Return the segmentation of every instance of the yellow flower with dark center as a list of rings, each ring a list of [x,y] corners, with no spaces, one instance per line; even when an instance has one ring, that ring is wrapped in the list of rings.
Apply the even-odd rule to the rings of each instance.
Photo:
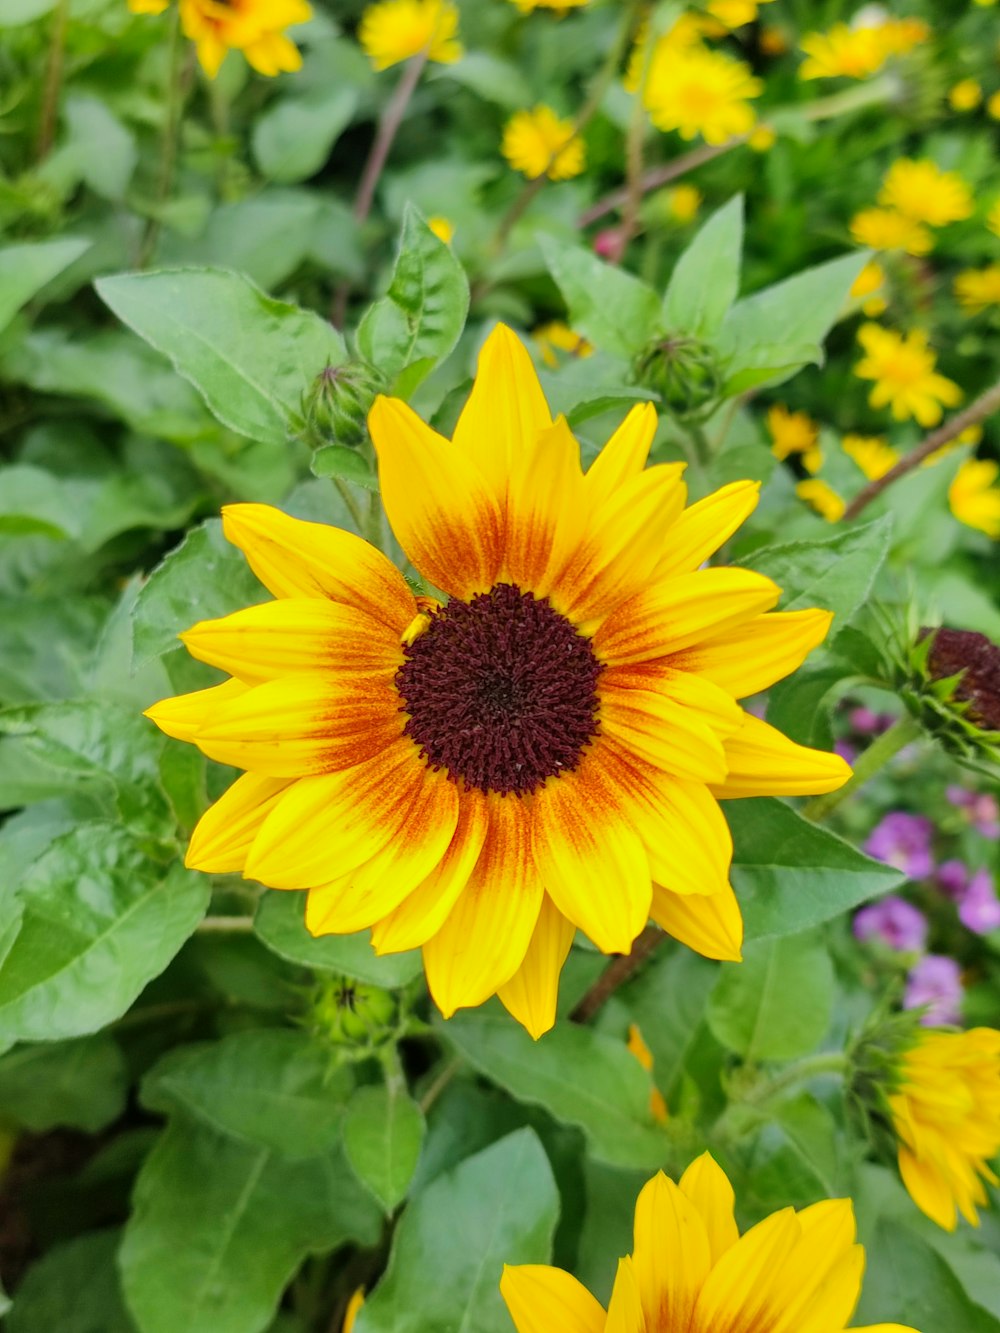
[[[862,308],[867,316],[876,316],[884,312],[887,307],[887,301],[882,293],[886,282],[886,273],[882,265],[877,260],[870,260],[864,266],[852,286],[850,292],[851,297],[862,300]]]
[[[642,1188],[635,1208],[633,1254],[620,1260],[607,1312],[577,1279],[562,1270],[540,1265],[505,1266],[500,1288],[518,1333],[728,1333],[844,1333],[861,1292],[865,1253],[857,1241],[852,1203],[845,1199],[824,1201],[802,1210],[783,1209],[740,1235],[735,1218],[735,1194],[724,1172],[707,1152],[688,1167],[677,1185],[660,1172]],[[881,1324],[856,1333],[916,1333],[900,1325]]]
[[[850,224],[851,237],[859,244],[879,251],[899,249],[917,257],[930,252],[934,243],[932,235],[925,227],[894,210],[873,207],[861,211],[855,215]]]
[[[532,179],[545,175],[553,181],[565,180],[577,176],[584,170],[586,163],[585,145],[576,133],[572,122],[558,117],[553,108],[540,103],[533,109],[516,112],[505,125],[501,150],[511,167]]]
[[[652,1074],[654,1066],[654,1058],[645,1041],[637,1024],[633,1023],[629,1026],[627,1045],[629,1051],[637,1060],[643,1069]],[[665,1100],[659,1089],[654,1086],[650,1095],[650,1110],[654,1120],[662,1124],[670,1118]]]
[[[186,36],[194,42],[200,66],[210,78],[214,78],[228,50],[237,49],[257,72],[271,77],[301,68],[301,54],[284,32],[290,26],[307,21],[311,16],[311,6],[303,0],[180,0],[181,25]]]
[[[464,53],[458,34],[459,12],[451,0],[382,0],[364,10],[358,30],[359,42],[377,70],[383,70],[424,52],[432,62],[448,64],[458,61]]]
[[[971,78],[967,78],[956,83],[950,90],[948,96],[949,103],[953,109],[960,112],[972,110],[979,106],[983,97],[982,88],[978,81]]]
[[[560,363],[558,352],[567,353],[570,357],[587,358],[593,354],[594,348],[587,340],[562,321],[552,321],[535,329],[531,336],[538,346],[545,364],[554,370]]]
[[[993,540],[1000,540],[1000,487],[996,484],[1000,467],[995,461],[983,459],[971,459],[961,464],[948,492],[949,506],[954,517],[964,524],[984,532]]]
[[[649,65],[643,96],[653,124],[665,132],[675,130],[687,141],[701,135],[709,144],[720,144],[732,137],[749,133],[755,122],[755,111],[749,103],[763,91],[763,82],[753,75],[748,65],[720,52],[709,50],[699,42],[683,45],[674,44],[669,36],[657,43]]]
[[[926,1031],[901,1059],[898,1087],[888,1101],[899,1144],[899,1167],[903,1182],[917,1206],[937,1224],[949,1231],[956,1229],[959,1213],[974,1226],[978,1224],[977,1208],[989,1202],[982,1181],[1000,1184],[987,1163],[1000,1152],[1000,1033],[986,1027],[960,1033]]]
[[[962,393],[958,385],[936,372],[936,354],[928,345],[927,334],[921,329],[902,334],[870,322],[859,329],[858,339],[867,355],[855,366],[855,375],[875,381],[867,401],[876,409],[888,406],[896,420],[914,419],[923,427],[935,426],[941,419],[943,406],[955,406],[961,401]]]
[[[992,305],[1000,305],[1000,263],[994,263],[978,270],[967,270],[957,275],[954,281],[954,292],[961,306],[970,313],[979,313]]]
[[[700,568],[755,508],[758,483],[734,482],[687,509],[679,463],[644,468],[658,420],[651,404],[636,405],[584,476],[577,444],[564,419],[552,420],[526,347],[501,325],[484,344],[474,388],[449,442],[399,400],[379,397],[369,414],[384,505],[396,537],[424,581],[450,600],[418,599],[384,554],[349,532],[293,519],[265,505],[227,506],[223,529],[276,600],[197,625],[182,637],[192,655],[231,674],[225,684],[155,704],[147,713],[164,731],[247,773],[200,819],[186,864],[209,873],[239,873],[275,888],[309,889],[305,923],[314,935],[372,930],[380,954],[422,947],[430,992],[444,1015],[494,995],[536,1036],[553,1024],[559,974],[577,928],[606,953],[626,953],[649,919],[709,957],[739,958],[742,916],[728,879],[731,842],[719,798],[833,791],[850,776],[839,756],[799,746],[737,705],[796,668],[827,631],[831,616],[821,609],[772,614],[780,591],[769,579],[740,568]]]
[[[856,464],[868,480],[877,480],[890,471],[900,461],[900,454],[881,437],[846,434],[842,441],[842,449]]]
[[[852,28],[843,23],[838,23],[827,33],[809,33],[802,37],[801,48],[808,58],[800,67],[799,77],[804,80],[838,77],[867,78],[879,70],[885,62],[887,53],[876,26]]]
[[[775,457],[782,461],[792,454],[804,454],[816,447],[818,439],[818,425],[804,412],[791,412],[783,405],[777,402],[768,409],[766,419],[768,430],[772,438],[771,450]]]
[[[892,209],[914,222],[937,227],[970,217],[974,209],[974,201],[968,185],[957,173],[944,171],[929,159],[916,160],[903,158],[896,161],[887,172],[877,201],[885,207]]]
[[[796,495],[811,506],[818,514],[829,522],[837,522],[842,518],[846,508],[846,502],[826,482],[818,478],[812,478],[798,482],[795,488]]]

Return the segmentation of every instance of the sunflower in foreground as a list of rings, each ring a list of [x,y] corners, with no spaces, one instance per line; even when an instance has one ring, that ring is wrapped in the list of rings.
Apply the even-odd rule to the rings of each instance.
[[[819,610],[772,613],[781,591],[771,580],[743,568],[700,568],[754,509],[758,484],[735,482],[686,509],[681,464],[644,467],[657,422],[651,404],[636,406],[584,476],[576,441],[562,417],[553,422],[526,349],[507,328],[491,334],[452,442],[437,434],[399,400],[380,397],[369,414],[384,504],[395,534],[420,575],[448,600],[416,596],[384,554],[349,532],[296,520],[264,505],[225,508],[223,529],[276,600],[195,626],[182,637],[192,655],[231,674],[225,684],[156,704],[147,714],[169,735],[193,742],[210,758],[247,770],[194,829],[186,864],[207,872],[237,872],[275,888],[309,890],[306,923],[313,935],[371,930],[380,954],[422,947],[429,989],[445,1016],[495,994],[536,1037],[553,1024],[559,974],[577,928],[605,953],[626,953],[649,918],[709,958],[739,959],[743,924],[728,876],[732,844],[717,798],[827,792],[846,782],[850,772],[840,757],[796,745],[736,703],[793,671],[826,634],[831,616]]]
[[[620,1260],[608,1312],[573,1276],[556,1268],[529,1265],[505,1267],[500,1287],[518,1333],[742,1333],[843,1333],[860,1296],[865,1250],[855,1242],[856,1228],[850,1200],[824,1201],[798,1212],[786,1207],[740,1236],[734,1216],[734,1194],[728,1178],[707,1152],[689,1167],[677,1185],[659,1172],[640,1192],[635,1213],[633,1254]],[[915,1333],[899,1324],[878,1324],[856,1333]]]

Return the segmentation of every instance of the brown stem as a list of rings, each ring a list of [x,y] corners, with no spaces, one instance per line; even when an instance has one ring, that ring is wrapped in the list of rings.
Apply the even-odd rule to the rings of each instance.
[[[51,148],[54,136],[64,61],[66,33],[68,22],[69,0],[58,0],[53,20],[51,42],[43,92],[37,143],[37,158],[40,162],[48,153]]]
[[[652,169],[642,176],[640,182],[640,193],[646,194],[747,141],[749,135],[735,137],[720,145],[703,145],[675,159],[671,162]],[[610,213],[614,212],[629,201],[630,193],[627,184],[610,193],[582,213],[577,220],[578,227],[584,228]]]
[[[664,933],[658,926],[649,925],[636,939],[629,954],[618,957],[611,963],[585,994],[570,1014],[571,1021],[583,1024],[593,1018],[614,993],[637,972],[642,965],[655,951],[664,937]]]
[[[978,423],[1000,409],[1000,381],[968,406],[930,434],[884,475],[868,484],[847,507],[843,516],[844,521],[854,519],[891,484],[912,471],[931,455],[961,434],[965,429]]]

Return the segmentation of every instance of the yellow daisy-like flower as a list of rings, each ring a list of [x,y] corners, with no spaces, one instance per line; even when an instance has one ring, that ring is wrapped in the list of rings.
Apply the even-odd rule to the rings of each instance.
[[[290,26],[307,21],[311,16],[311,6],[304,0],[180,0],[181,25],[186,36],[195,43],[198,60],[205,73],[211,78],[215,77],[228,50],[237,49],[258,73],[271,77],[299,69],[302,63],[301,54],[284,32]]]
[[[1000,466],[995,461],[983,459],[971,459],[961,464],[948,492],[949,506],[954,517],[964,524],[984,532],[993,540],[1000,540],[1000,487],[997,482]]]
[[[558,117],[553,108],[540,103],[534,109],[517,112],[508,121],[504,130],[501,151],[511,167],[532,179],[545,175],[553,181],[570,179],[580,174],[586,166],[585,144],[576,133],[572,122]]]
[[[886,474],[899,462],[900,454],[881,437],[846,434],[842,441],[842,449],[857,465],[867,480],[877,480]]]
[[[1000,263],[994,263],[978,270],[967,270],[957,275],[954,281],[954,292],[961,306],[970,313],[979,313],[992,305],[1000,304]]]
[[[766,417],[767,428],[772,438],[771,450],[775,457],[782,461],[792,454],[803,454],[815,448],[818,440],[818,425],[804,412],[791,412],[783,404],[777,403],[769,408]]]
[[[586,358],[593,354],[594,348],[584,337],[573,330],[563,321],[552,321],[536,328],[532,333],[532,337],[538,346],[545,364],[554,370],[560,363],[559,352],[568,353],[571,357]]]
[[[852,28],[843,23],[838,23],[827,33],[809,33],[802,37],[801,48],[808,58],[800,67],[799,77],[804,80],[839,77],[868,78],[884,65],[888,52],[876,26]]]
[[[581,8],[589,4],[591,0],[513,0],[513,2],[521,12],[525,14],[530,13],[540,8],[555,10],[561,16],[573,8]]]
[[[665,132],[675,130],[687,141],[701,135],[709,144],[720,144],[732,137],[749,133],[755,122],[755,111],[749,103],[763,91],[763,82],[753,75],[748,65],[719,52],[709,50],[699,43],[679,48],[668,39],[658,43],[649,67],[643,98],[653,124]]]
[[[652,1074],[654,1066],[654,1058],[645,1041],[637,1024],[633,1023],[629,1026],[627,1045],[628,1050],[638,1061],[643,1069]],[[650,1095],[650,1110],[654,1120],[661,1124],[667,1122],[669,1115],[665,1100],[658,1088],[654,1087]]]
[[[500,1288],[518,1333],[726,1333],[844,1333],[861,1292],[865,1252],[856,1242],[856,1225],[850,1200],[828,1200],[802,1210],[782,1209],[740,1236],[735,1217],[734,1190],[724,1172],[707,1152],[688,1167],[677,1185],[660,1172],[643,1187],[636,1203],[633,1254],[620,1260],[607,1312],[579,1281],[561,1269],[538,1265],[505,1266]],[[856,1333],[916,1333],[898,1324],[881,1324]]]
[[[900,249],[912,255],[919,256],[929,253],[934,244],[933,237],[927,228],[894,210],[874,207],[859,211],[850,222],[851,237],[860,245],[879,251]]]
[[[755,21],[759,16],[759,5],[771,0],[709,0],[706,8],[708,13],[730,30],[739,28]]]
[[[425,52],[428,59],[436,63],[449,64],[458,61],[465,54],[458,36],[459,11],[450,0],[382,0],[364,10],[358,30],[358,40],[376,69],[380,71]]]
[[[455,234],[454,224],[447,218],[438,214],[427,219],[428,226],[435,236],[446,244],[450,244]]]
[[[127,0],[129,10],[134,14],[151,15],[156,15],[165,11],[169,4],[169,0]]]
[[[887,307],[887,301],[882,293],[886,282],[885,268],[876,260],[870,260],[864,266],[849,291],[851,296],[862,301],[862,308],[865,314],[873,317],[883,313]]]
[[[694,220],[697,215],[703,201],[702,193],[698,188],[690,184],[679,184],[666,191],[666,203],[669,214],[675,221],[686,224]]]
[[[810,506],[827,521],[832,523],[841,520],[846,509],[846,502],[826,482],[818,478],[811,478],[798,482],[795,488],[796,495]]]
[[[893,163],[885,177],[877,199],[880,204],[895,211],[914,222],[937,227],[969,217],[975,209],[971,189],[957,173],[944,171],[929,159],[914,160],[903,158]]]
[[[983,95],[982,87],[978,81],[972,78],[967,78],[956,83],[950,90],[948,94],[948,101],[953,109],[960,112],[972,110],[979,106],[982,101]]]
[[[209,873],[236,873],[277,888],[309,889],[305,923],[314,935],[372,930],[380,954],[422,947],[430,992],[445,1016],[498,995],[535,1036],[553,1024],[559,973],[578,928],[606,953],[626,953],[651,917],[678,939],[715,958],[740,957],[741,913],[727,877],[732,844],[718,798],[830,791],[851,773],[839,756],[798,746],[736,703],[792,671],[824,637],[832,617],[820,609],[771,614],[781,590],[748,569],[700,568],[756,506],[758,484],[735,482],[687,509],[679,463],[643,469],[658,421],[651,404],[637,405],[584,476],[576,442],[564,419],[552,420],[526,347],[501,325],[484,344],[473,389],[450,442],[431,429],[401,400],[379,397],[369,414],[383,501],[397,539],[422,577],[451,600],[418,599],[384,554],[349,532],[293,519],[267,506],[243,503],[223,510],[224,531],[277,600],[197,625],[182,637],[192,655],[231,674],[223,685],[155,704],[147,713],[164,731],[247,773],[200,819],[186,864]]]
[[[868,400],[873,408],[889,407],[895,420],[915,419],[923,427],[935,426],[941,419],[943,406],[953,407],[961,401],[962,393],[958,385],[935,371],[936,354],[928,345],[927,334],[922,329],[903,334],[869,322],[858,330],[858,339],[867,355],[855,367],[855,375],[875,381]]]
[[[774,145],[777,140],[776,132],[770,126],[759,125],[751,133],[748,140],[748,145],[753,151],[761,153],[769,151]]]
[[[978,1224],[977,1207],[988,1203],[982,1180],[994,1185],[1000,1183],[987,1164],[1000,1150],[1000,1033],[986,1027],[961,1033],[925,1032],[901,1059],[898,1090],[888,1099],[899,1146],[899,1167],[903,1182],[917,1206],[937,1224],[949,1231],[956,1229],[959,1213],[974,1226]]]

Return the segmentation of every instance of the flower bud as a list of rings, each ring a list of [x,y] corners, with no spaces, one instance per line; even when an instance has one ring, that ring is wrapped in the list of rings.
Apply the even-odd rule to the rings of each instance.
[[[303,396],[301,411],[304,425],[303,434],[311,447],[316,448],[332,443],[355,447],[365,440],[367,416],[376,395],[387,387],[385,378],[376,367],[362,360],[353,360],[339,366],[327,365],[314,381],[312,387]]]
[[[723,385],[723,379],[714,348],[709,344],[692,336],[677,334],[657,339],[641,353],[634,367],[635,379],[641,384],[659,393],[664,402],[680,417],[691,421],[704,420],[718,405]]]
[[[1000,649],[981,633],[944,628],[934,629],[922,628],[907,654],[899,691],[909,710],[943,747],[964,763],[993,777],[1000,773]]]
[[[395,1032],[398,1013],[396,1000],[392,993],[348,978],[335,976],[321,979],[312,997],[309,1022],[314,1030],[335,1045],[355,1047],[366,1053],[390,1040]]]

